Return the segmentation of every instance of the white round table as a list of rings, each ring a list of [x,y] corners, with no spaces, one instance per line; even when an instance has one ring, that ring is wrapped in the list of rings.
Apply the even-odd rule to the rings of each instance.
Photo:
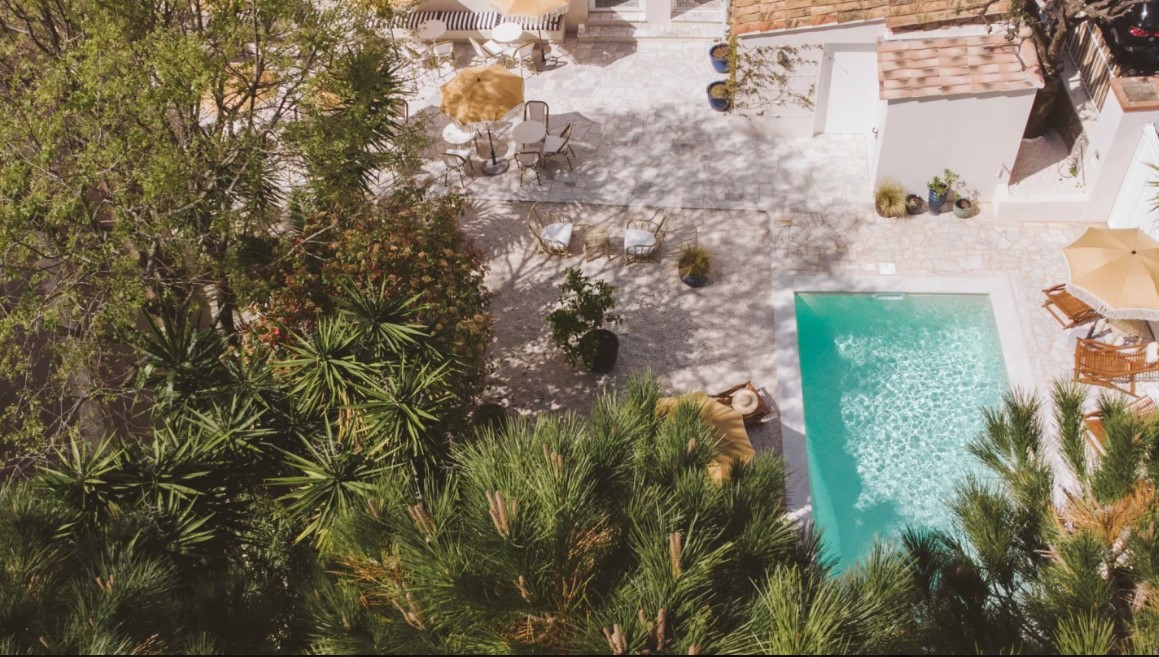
[[[541,121],[522,121],[512,129],[512,135],[516,142],[522,144],[532,144],[544,139],[546,135],[546,126]]]
[[[442,134],[443,138],[448,144],[457,145],[461,145],[469,143],[475,139],[475,132],[472,130],[466,130],[451,122],[443,129]]]
[[[518,39],[523,34],[523,27],[516,23],[508,21],[500,24],[491,30],[491,36],[492,40],[502,43],[509,43]]]
[[[447,27],[444,21],[437,19],[429,19],[418,26],[416,33],[421,40],[433,41],[444,35],[447,31]]]

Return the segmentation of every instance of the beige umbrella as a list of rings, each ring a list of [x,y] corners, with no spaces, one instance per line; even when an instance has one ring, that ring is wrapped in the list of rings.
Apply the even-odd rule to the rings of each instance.
[[[459,123],[466,125],[500,120],[515,107],[523,102],[523,78],[502,67],[493,65],[465,69],[440,88],[440,110]],[[505,171],[508,165],[507,160],[497,161],[490,126],[487,129],[491,153],[491,161],[483,166],[484,173],[491,175]]]
[[[1091,228],[1064,249],[1070,272],[1069,292],[1089,305],[1108,319],[1136,319],[1159,320],[1159,241],[1136,229]]]
[[[657,413],[666,414],[673,413],[679,403],[686,401],[699,405],[701,418],[714,427],[718,444],[718,455],[708,467],[710,476],[717,482],[721,482],[730,474],[732,462],[738,458],[743,462],[750,460],[755,454],[746,430],[742,414],[709,397],[703,391],[674,397],[668,397],[659,399],[656,407]]]

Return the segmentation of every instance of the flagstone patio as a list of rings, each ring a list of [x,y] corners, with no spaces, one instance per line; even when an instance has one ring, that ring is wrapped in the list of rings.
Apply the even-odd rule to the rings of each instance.
[[[617,42],[580,42],[570,39],[553,47],[551,69],[526,77],[524,99],[546,101],[550,107],[550,129],[555,132],[573,122],[574,171],[559,159],[544,170],[540,185],[529,174],[522,185],[514,162],[506,173],[488,178],[478,168],[465,187],[474,198],[714,209],[817,212],[868,202],[870,185],[863,138],[851,135],[830,135],[809,139],[789,139],[770,134],[770,121],[714,112],[707,105],[705,89],[710,82],[723,77],[712,70],[707,54],[708,40]],[[441,140],[442,130],[450,120],[438,111],[438,85],[454,77],[448,65],[440,71],[422,73],[410,107],[411,114],[429,117],[435,142],[432,155],[452,147]],[[499,157],[512,157],[514,146],[509,131],[523,117],[518,107],[505,121],[496,123],[493,132]],[[470,45],[456,44],[459,70],[470,65]],[[441,179],[442,164],[432,164],[429,170]]]

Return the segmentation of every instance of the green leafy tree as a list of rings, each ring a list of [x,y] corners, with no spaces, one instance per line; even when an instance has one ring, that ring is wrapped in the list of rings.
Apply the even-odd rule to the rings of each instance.
[[[54,438],[86,424],[91,436],[118,425],[106,416],[129,390],[122,373],[134,364],[123,351],[146,311],[176,300],[210,307],[226,337],[234,342],[258,280],[270,277],[275,259],[306,244],[310,238],[286,234],[296,190],[356,207],[376,173],[413,166],[417,134],[404,126],[402,58],[394,43],[378,35],[379,20],[391,17],[389,8],[365,3],[320,4],[306,0],[235,0],[147,3],[122,0],[1,0],[0,9],[0,191],[0,246],[5,255],[0,277],[5,293],[0,323],[0,373],[17,393],[3,400],[7,442],[21,452],[45,455],[44,435]]]
[[[559,307],[551,312],[545,319],[550,327],[553,342],[560,348],[569,364],[583,366],[590,369],[593,365],[597,354],[598,342],[595,332],[606,324],[618,322],[619,318],[615,313],[614,288],[604,281],[591,281],[579,269],[569,268],[565,272],[565,280],[560,286],[560,298]]]

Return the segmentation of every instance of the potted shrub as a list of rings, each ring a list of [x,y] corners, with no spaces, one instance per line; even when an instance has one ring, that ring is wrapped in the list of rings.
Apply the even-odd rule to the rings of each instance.
[[[709,84],[706,90],[710,107],[714,110],[720,112],[728,110],[731,104],[730,94],[727,80],[718,80]]]
[[[562,350],[569,365],[582,365],[593,373],[605,373],[611,371],[615,364],[618,353],[618,338],[614,333],[603,328],[604,324],[618,323],[619,317],[613,311],[616,305],[612,296],[614,288],[606,282],[589,280],[583,273],[573,267],[565,271],[565,281],[560,287],[560,307],[548,315],[547,322],[551,328],[552,341]]]
[[[508,410],[499,403],[488,402],[482,404],[476,408],[472,416],[472,423],[477,429],[484,430],[489,429],[496,433],[501,433],[505,430],[509,420]]]
[[[729,53],[730,47],[729,43],[715,43],[710,47],[709,52],[711,62],[714,70],[718,73],[726,74],[730,71]]]
[[[925,202],[920,195],[910,193],[906,196],[905,201],[906,212],[910,215],[916,215],[925,211]]]
[[[678,272],[682,282],[691,287],[696,288],[702,287],[707,283],[710,270],[710,257],[707,250],[698,246],[690,245],[685,247],[680,251],[677,264]]]
[[[875,206],[878,214],[883,217],[896,218],[905,216],[907,211],[906,201],[902,187],[892,180],[882,180],[875,191]]]
[[[939,214],[956,182],[959,178],[952,170],[945,169],[942,176],[934,176],[927,185],[929,193],[929,202],[930,212],[934,214]]]

